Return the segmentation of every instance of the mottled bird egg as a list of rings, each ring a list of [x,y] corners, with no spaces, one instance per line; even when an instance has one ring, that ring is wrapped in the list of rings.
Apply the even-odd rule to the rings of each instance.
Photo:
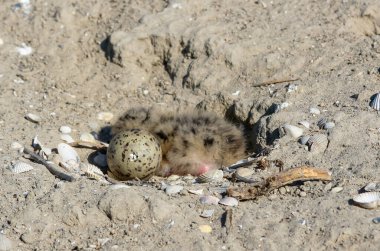
[[[127,180],[137,178],[142,180],[150,178],[156,171],[160,165],[162,157],[162,153],[159,141],[150,133],[144,130],[135,129],[123,131],[114,136],[109,145],[107,152],[107,161],[110,173],[110,175],[119,180]]]

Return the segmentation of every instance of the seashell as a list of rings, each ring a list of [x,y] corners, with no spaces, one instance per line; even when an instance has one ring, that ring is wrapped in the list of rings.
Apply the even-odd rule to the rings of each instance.
[[[112,120],[114,116],[111,112],[101,112],[97,114],[97,119],[103,121],[108,122]]]
[[[368,209],[375,209],[380,203],[380,192],[367,192],[356,195],[353,199],[354,203],[361,207]]]
[[[60,139],[61,137],[61,141],[62,140],[69,144],[75,142],[75,141],[70,135],[66,134],[61,134]]]
[[[60,132],[64,134],[69,134],[73,131],[72,130],[69,126],[61,126],[59,129]]]
[[[88,178],[94,179],[98,180],[103,179],[104,175],[102,171],[96,166],[88,163],[81,163],[80,167],[81,169]]]
[[[310,122],[309,122],[305,120],[298,122],[298,124],[303,125],[305,128],[309,129],[310,127]]]
[[[312,107],[309,109],[309,113],[313,114],[314,115],[319,115],[320,114],[320,110],[318,108]]]
[[[223,180],[223,171],[221,170],[212,170],[200,175],[197,179],[197,181],[201,183],[207,183],[218,182]]]
[[[202,233],[211,233],[212,231],[212,227],[208,225],[201,225],[200,224],[199,229]]]
[[[301,137],[300,136],[299,143],[302,145],[306,145],[308,142],[310,138],[310,136],[309,135],[305,135]]]
[[[309,147],[309,151],[315,153],[325,151],[328,145],[328,139],[326,135],[324,134],[316,134],[312,136],[311,136],[308,142]]]
[[[77,153],[74,148],[67,144],[63,143],[59,143],[57,149],[63,163],[64,162],[68,162],[69,160],[73,160],[77,163],[79,164],[80,163],[80,159],[78,154]]]
[[[5,234],[0,233],[0,250],[2,251],[6,251],[13,250],[13,244],[11,240],[4,235]]]
[[[209,209],[211,210],[205,210],[199,215],[204,218],[208,218],[212,216],[214,213],[214,209]]]
[[[168,185],[165,190],[165,193],[169,195],[171,195],[176,194],[182,191],[184,187],[180,185]]]
[[[115,184],[110,186],[109,189],[113,190],[122,189],[129,188],[131,187],[125,184],[119,183],[121,184]]]
[[[380,184],[379,184],[375,182],[372,182],[368,184],[364,187],[364,190],[367,192],[375,191],[379,189],[380,189]]]
[[[236,198],[230,197],[226,197],[222,198],[219,202],[219,204],[220,204],[228,206],[237,206],[238,204],[238,200]]]
[[[90,133],[82,133],[80,136],[80,141],[89,142],[96,142],[95,137]]]
[[[331,189],[331,192],[334,193],[338,193],[342,191],[343,189],[343,187],[338,187],[340,186],[336,187],[335,187]]]
[[[72,159],[69,160],[65,162],[61,161],[59,163],[60,167],[61,166],[66,170],[70,172],[75,172],[79,171],[79,166],[80,166],[78,162],[76,160]]]
[[[377,95],[376,93],[370,103],[370,107],[378,111],[380,110],[380,93],[377,93]]]
[[[24,162],[16,162],[16,163],[10,166],[9,169],[13,172],[18,174],[21,173],[27,172],[35,168],[29,164]]]
[[[201,204],[213,205],[217,205],[219,203],[220,199],[214,196],[208,195],[204,196],[201,196],[200,199],[199,198]]]
[[[303,132],[303,129],[296,126],[290,125],[291,124],[286,124],[282,126],[282,128],[287,135],[289,135],[294,138],[298,138],[298,137],[302,136]]]
[[[38,123],[41,122],[41,117],[35,114],[29,113],[28,112],[25,116],[26,119],[34,123]]]
[[[323,129],[326,123],[327,123],[327,119],[326,118],[322,118],[317,121],[317,126],[321,129]]]
[[[203,189],[194,190],[192,189],[188,189],[188,192],[192,194],[201,195],[203,195]]]
[[[324,129],[329,130],[327,129],[331,129],[335,127],[335,123],[333,122],[326,122],[324,126]]]

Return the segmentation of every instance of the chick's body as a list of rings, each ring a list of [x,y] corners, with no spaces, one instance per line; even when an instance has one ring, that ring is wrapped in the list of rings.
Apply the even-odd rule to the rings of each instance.
[[[160,142],[162,150],[162,160],[161,165],[156,174],[162,176],[167,176],[172,174],[183,175],[189,174],[197,176],[210,170],[233,164],[245,156],[245,142],[241,131],[230,123],[212,113],[198,111],[181,113],[177,115],[173,113],[156,111],[154,108],[132,108],[119,118],[112,128],[113,135],[121,131],[136,128],[147,130],[153,134]]]

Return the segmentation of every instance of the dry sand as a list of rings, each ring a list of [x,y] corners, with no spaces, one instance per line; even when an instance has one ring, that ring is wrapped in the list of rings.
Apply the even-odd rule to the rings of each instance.
[[[199,0],[157,1],[78,1],[29,1],[4,0],[0,8],[0,159],[1,163],[0,192],[0,222],[3,235],[10,239],[15,250],[330,250],[378,250],[380,243],[380,229],[371,219],[380,216],[380,210],[366,210],[353,205],[350,200],[363,186],[378,179],[379,172],[380,126],[379,113],[369,107],[370,97],[379,91],[380,71],[380,6],[377,0],[312,1],[308,0],[270,1],[203,1]],[[213,193],[206,189],[219,186],[184,184],[185,190],[171,197],[160,189],[161,183],[113,190],[107,185],[84,178],[74,182],[62,182],[49,173],[45,167],[25,159],[10,147],[16,141],[28,146],[35,135],[48,147],[56,147],[60,140],[59,126],[68,125],[73,129],[72,136],[77,138],[83,132],[97,131],[110,124],[97,119],[98,112],[109,111],[118,116],[128,108],[136,105],[153,106],[170,109],[198,108],[213,111],[243,124],[250,130],[247,139],[253,152],[267,146],[276,146],[267,159],[282,159],[285,169],[305,164],[330,170],[334,176],[331,183],[312,181],[286,186],[254,201],[244,201],[232,209],[232,222],[225,218],[226,207],[218,205],[200,205],[197,195],[189,194],[186,188],[203,188],[206,193]],[[287,136],[279,138],[278,127],[286,123],[295,125],[302,120],[309,120],[313,127],[322,116],[337,124],[329,133],[330,144],[325,152],[311,153],[295,140]],[[26,161],[36,167],[32,171],[15,175],[6,168],[15,160]],[[39,124],[33,123],[24,118],[27,113],[37,114],[43,119]],[[296,79],[292,81],[259,87],[254,86],[268,81]],[[32,47],[32,53],[23,56],[16,50],[23,45]],[[198,215],[205,209],[215,209],[212,218],[203,218]],[[82,159],[86,161],[92,150],[77,149]],[[278,172],[274,167],[256,174],[266,176]],[[211,226],[212,233],[202,233],[199,228],[202,224]],[[311,106],[318,108],[322,113],[314,116],[308,112]],[[335,187],[343,187],[341,192],[330,191]],[[288,106],[277,110],[285,102]],[[295,85],[297,90],[288,92]],[[314,132],[305,129],[305,134]]]

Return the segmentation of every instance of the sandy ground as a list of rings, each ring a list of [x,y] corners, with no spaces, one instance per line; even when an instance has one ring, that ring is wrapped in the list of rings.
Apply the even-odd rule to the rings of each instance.
[[[14,250],[321,250],[377,250],[380,245],[380,229],[371,219],[380,216],[380,209],[366,210],[352,204],[351,199],[369,182],[378,181],[380,121],[378,112],[369,106],[371,96],[379,92],[380,70],[380,6],[377,0],[312,1],[308,0],[270,1],[203,1],[199,0],[157,1],[76,1],[5,1],[0,6],[0,163],[0,207],[1,239],[10,239]],[[59,128],[63,125],[71,126],[74,139],[84,132],[97,131],[113,122],[125,110],[135,105],[154,106],[170,109],[198,108],[213,111],[245,125],[248,130],[247,139],[252,153],[268,146],[276,146],[267,159],[282,159],[285,168],[308,165],[331,170],[333,182],[309,181],[286,186],[256,200],[243,201],[233,208],[217,205],[203,205],[199,203],[199,195],[190,194],[187,189],[203,189],[204,193],[217,195],[223,187],[236,185],[227,180],[221,185],[193,184],[189,181],[175,181],[186,187],[181,193],[169,196],[163,191],[161,182],[115,190],[95,180],[83,178],[73,182],[62,181],[50,174],[44,166],[31,162],[10,147],[13,141],[29,146],[35,136],[48,147],[54,148],[61,142]],[[318,130],[329,137],[330,143],[325,151],[312,153],[290,136],[279,137],[278,128],[285,123],[296,125],[301,120],[308,120],[313,127],[303,134],[312,134],[318,131],[316,123],[322,117],[334,122],[335,126],[331,131]],[[35,168],[31,171],[16,175],[7,169],[16,160],[26,161]],[[112,112],[116,117],[110,122],[98,121],[97,113]],[[41,116],[41,123],[33,123],[24,118],[28,112]],[[278,171],[272,167],[262,171],[256,171],[257,177],[265,177]],[[93,150],[76,149],[85,163]],[[256,87],[269,80],[296,80],[294,81]],[[208,219],[199,216],[206,209],[214,209],[214,214]],[[204,233],[199,229],[203,224],[212,227],[211,233]],[[322,114],[314,115],[308,111],[312,107],[318,108]],[[226,211],[232,212],[232,220],[226,219]]]

